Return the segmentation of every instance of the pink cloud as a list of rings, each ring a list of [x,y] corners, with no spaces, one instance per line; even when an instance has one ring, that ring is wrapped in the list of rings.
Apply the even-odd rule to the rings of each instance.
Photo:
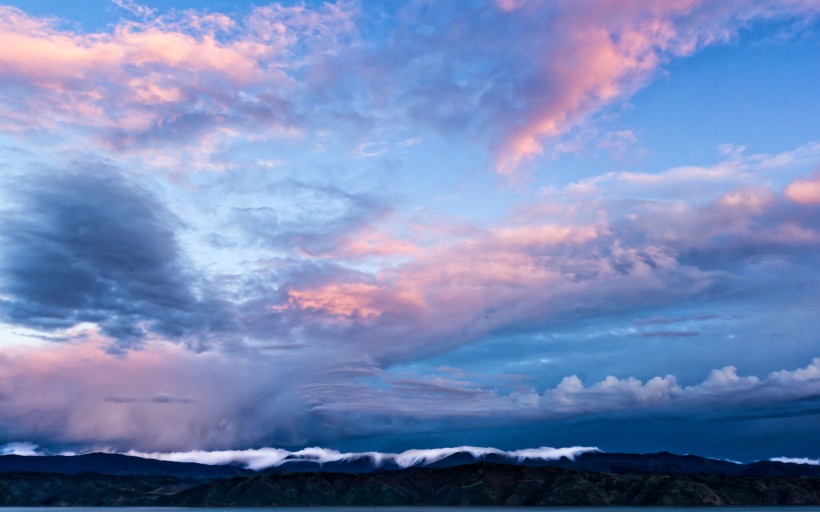
[[[349,121],[360,127],[362,119],[395,120],[394,116],[406,116],[470,134],[493,153],[497,170],[509,176],[597,112],[629,97],[660,73],[668,59],[691,54],[704,46],[728,41],[753,19],[809,19],[820,12],[816,2],[794,0],[706,2],[702,0],[557,2],[505,0],[456,8],[438,3],[427,14],[423,3],[410,3],[401,9],[399,26],[382,49],[361,43],[357,21],[386,14],[376,7],[361,10],[352,2],[325,3],[318,7],[271,5],[253,8],[243,19],[192,10],[162,14],[124,0],[118,4],[139,19],[119,22],[109,31],[83,33],[62,28],[56,20],[33,17],[14,7],[0,7],[0,77],[8,86],[0,103],[0,127],[11,132],[67,126],[86,128],[95,143],[117,151],[191,140],[207,145],[207,136],[262,138],[299,135],[311,123],[326,131]],[[618,150],[631,136],[621,133],[618,140],[602,141]],[[422,22],[434,28],[435,39],[414,29]],[[448,67],[457,61],[463,69],[455,74]],[[355,98],[355,108],[339,98]]]
[[[295,289],[288,290],[288,299],[287,304],[270,306],[272,311],[283,311],[293,307],[303,310],[315,312],[335,318],[364,321],[371,320],[390,310],[406,310],[422,306],[420,298],[416,296],[414,292],[393,288],[389,289],[383,285],[353,282],[353,283],[332,284],[303,290]]]
[[[141,21],[119,21],[110,32],[80,33],[61,28],[57,20],[31,16],[14,7],[0,6],[0,77],[9,92],[0,102],[0,125],[12,133],[44,128],[54,130],[62,125],[89,128],[99,141],[126,150],[142,140],[183,140],[188,136],[215,133],[224,128],[253,124],[256,132],[298,130],[286,98],[294,84],[288,72],[310,57],[302,52],[323,52],[328,38],[346,37],[352,10],[329,4],[311,12],[302,7],[255,8],[240,22],[221,14],[184,11],[156,17],[151,10],[139,9]],[[168,132],[166,136],[148,137],[152,132]],[[131,2],[121,3],[125,9],[135,9]],[[293,48],[298,43],[309,49],[303,51]]]
[[[171,76],[170,70],[187,73],[216,72],[235,83],[246,83],[266,77],[257,59],[276,53],[275,48],[249,44],[244,41],[225,44],[216,43],[213,34],[203,33],[195,34],[183,32],[183,27],[166,27],[159,20],[149,23],[121,22],[113,33],[78,34],[58,29],[53,20],[34,18],[13,7],[1,7],[0,12],[0,59],[5,77],[16,76],[46,90],[61,92],[69,90],[84,91],[93,96],[95,90],[101,94],[105,87],[122,83],[124,79],[142,76],[142,72],[153,70],[156,77],[169,82],[183,83],[178,77]],[[196,24],[196,14],[189,14],[186,25]]]
[[[785,196],[792,201],[805,205],[813,205],[820,204],[820,171],[807,178],[798,179],[789,184],[784,191]]]
[[[493,234],[498,238],[499,242],[508,246],[529,246],[534,247],[564,244],[582,244],[595,239],[599,235],[597,226],[565,226],[548,224],[539,226],[521,226],[509,228],[500,228],[493,230]]]
[[[180,346],[155,340],[142,349],[122,355],[111,355],[104,350],[106,343],[92,327],[81,337],[71,341],[0,352],[0,407],[4,412],[0,425],[8,435],[67,443],[79,443],[98,450],[124,446],[157,449],[224,447],[251,443],[278,430],[283,436],[279,442],[287,442],[291,425],[298,420],[301,406],[269,390],[298,382],[289,371],[281,367],[273,371],[266,361],[213,352],[195,353]],[[259,402],[259,391],[266,388],[264,403]],[[303,364],[300,371],[310,373],[309,364]],[[289,360],[292,356],[282,353],[279,361]],[[242,410],[254,410],[251,418]]]
[[[622,247],[605,225],[546,225],[505,226],[489,230],[462,242],[452,243],[447,239],[414,255],[411,260],[395,265],[386,264],[374,275],[358,273],[309,287],[290,287],[284,301],[269,306],[271,312],[295,318],[303,327],[337,325],[338,335],[363,346],[368,354],[379,359],[438,352],[476,340],[506,326],[557,321],[583,303],[610,304],[617,309],[650,300],[654,303],[681,295],[689,295],[705,288],[713,280],[708,273],[679,264],[670,250],[650,245],[634,248]],[[384,345],[385,338],[398,341]],[[343,333],[348,327],[353,329],[349,335]]]
[[[599,1],[556,5],[550,2],[502,0],[498,2],[499,8],[513,16],[529,19],[549,19],[550,31],[545,31],[543,26],[521,22],[522,29],[530,31],[521,38],[528,50],[527,57],[516,62],[522,69],[537,74],[542,84],[540,89],[528,90],[515,99],[522,107],[508,113],[516,117],[510,118],[503,114],[493,120],[506,125],[496,149],[496,162],[499,172],[512,175],[522,163],[544,152],[544,145],[555,141],[592,113],[629,96],[658,74],[663,64],[672,57],[689,55],[704,46],[727,41],[750,20],[795,16],[813,17],[820,12],[817,2],[786,0],[775,2],[704,2],[700,0],[678,0],[666,2],[615,2]]]
[[[749,187],[734,189],[724,194],[719,200],[719,204],[728,209],[732,209],[741,211],[746,214],[758,214],[763,212],[775,202],[777,198],[773,191],[765,187],[760,186],[758,187]]]
[[[584,201],[596,223],[578,221],[577,210],[562,206],[580,200],[574,191],[553,191],[560,194],[484,229],[436,222],[428,227],[413,224],[409,244],[417,249],[404,260],[374,259],[371,252],[324,255],[326,265],[313,275],[300,267],[298,277],[273,291],[265,275],[248,278],[248,288],[265,289],[251,304],[234,303],[237,308],[246,307],[270,321],[254,331],[250,314],[237,319],[238,332],[209,352],[198,353],[154,339],[123,356],[107,355],[99,329],[80,326],[64,332],[67,343],[0,352],[0,409],[10,412],[0,422],[9,435],[20,433],[71,442],[93,441],[151,449],[246,446],[265,439],[295,439],[314,414],[330,423],[351,414],[431,419],[493,416],[542,417],[677,407],[719,407],[754,390],[761,405],[816,393],[817,362],[797,371],[775,373],[766,378],[743,377],[730,365],[715,371],[700,384],[682,387],[672,375],[645,379],[611,377],[589,385],[571,374],[554,388],[499,392],[495,386],[470,381],[471,375],[391,378],[383,369],[392,363],[449,351],[511,328],[532,332],[568,321],[712,297],[713,290],[765,282],[759,265],[745,276],[742,267],[804,249],[815,253],[820,241],[812,206],[796,203],[764,186],[748,186],[745,173],[722,170],[720,176],[735,186],[719,187],[693,201],[648,199],[658,182],[630,178],[631,201]],[[364,240],[403,240],[385,230],[357,228]],[[710,185],[715,169],[686,173],[688,180]],[[660,173],[659,179],[681,184],[682,173]],[[383,379],[385,386],[376,388],[350,378]],[[277,272],[288,274],[283,261],[273,261]],[[342,262],[370,271],[341,268]],[[350,428],[362,429],[361,416]]]
[[[820,233],[803,206],[791,203],[788,192],[780,194],[761,183],[760,173],[784,173],[817,160],[813,150],[797,160],[777,155],[735,158],[708,168],[676,168],[656,175],[614,174],[590,180],[596,187],[580,194],[575,187],[545,192],[541,203],[512,212],[509,217],[487,228],[434,222],[429,225],[411,224],[404,237],[368,227],[344,238],[343,244],[316,259],[348,266],[346,272],[332,271],[318,279],[290,285],[286,297],[273,302],[269,310],[306,328],[330,329],[336,338],[359,344],[376,360],[410,357],[422,353],[437,353],[490,336],[494,331],[511,326],[537,328],[581,314],[586,308],[613,313],[649,305],[656,306],[709,293],[762,257],[810,249],[820,244]],[[375,250],[382,241],[395,249]],[[383,344],[384,339],[402,340],[392,344]]]
[[[411,256],[419,254],[422,250],[416,243],[395,237],[384,231],[373,229],[365,229],[355,235],[343,238],[335,251],[335,256],[346,258],[356,258],[368,256],[380,257],[401,256]]]

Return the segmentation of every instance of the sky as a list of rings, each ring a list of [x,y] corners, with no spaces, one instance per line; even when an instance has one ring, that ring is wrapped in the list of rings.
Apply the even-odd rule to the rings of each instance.
[[[748,461],[776,457],[820,459],[820,117],[820,2],[816,0],[548,0],[264,1],[19,0],[0,5],[0,445],[51,452],[104,450],[136,453],[323,448],[346,451],[388,451],[473,445],[511,451],[539,447],[592,447],[611,452],[671,451]]]

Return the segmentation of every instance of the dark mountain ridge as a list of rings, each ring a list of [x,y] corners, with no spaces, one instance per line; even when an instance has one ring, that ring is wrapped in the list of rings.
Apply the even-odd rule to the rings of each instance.
[[[219,466],[165,461],[102,453],[73,456],[0,456],[0,506],[185,506],[208,507],[339,505],[361,506],[414,505],[446,505],[591,506],[595,505],[648,506],[761,505],[820,505],[820,466],[763,461],[746,464],[662,452],[651,454],[613,454],[594,452],[555,460],[509,457],[493,454],[478,457],[468,452],[458,452],[441,459],[404,468],[390,458],[379,466],[368,456],[322,463],[304,460],[287,460],[280,466],[257,472],[232,466]]]
[[[766,461],[760,461],[744,464],[690,455],[680,455],[667,452],[644,454],[627,454],[596,452],[583,453],[572,459],[564,457],[558,459],[522,458],[493,454],[476,456],[468,452],[458,452],[431,463],[420,463],[412,467],[435,468],[446,468],[483,462],[507,465],[533,467],[549,467],[589,472],[632,474],[706,474],[726,476],[820,477],[820,466]],[[387,460],[378,465],[369,457],[362,457],[326,462],[299,460],[287,460],[280,465],[262,470],[266,474],[310,473],[328,472],[362,474],[405,470],[393,460]]]
[[[238,467],[225,465],[209,465],[196,463],[164,461],[124,455],[98,452],[80,455],[66,456],[30,456],[8,455],[0,456],[0,474],[17,473],[82,474],[91,473],[121,476],[168,476],[187,479],[218,479],[251,475],[254,471]]]
[[[629,506],[790,505],[820,504],[820,478],[788,478],[693,475],[591,473],[550,467],[532,467],[480,462],[444,468],[409,468],[404,470],[365,474],[321,473],[262,474],[244,479],[230,479],[184,490],[174,495],[160,498],[156,504],[183,506],[324,506],[328,505],[367,506],[600,506],[608,505]]]
[[[481,462],[445,468],[414,468],[376,473],[319,473],[259,474],[198,483],[165,476],[124,476],[93,474],[82,475],[33,473],[0,475],[0,506],[162,506],[185,507],[357,506],[484,506],[709,506],[732,505],[820,505],[820,477],[792,477],[728,476],[701,474],[645,474],[593,473],[549,467],[531,467]]]
[[[589,452],[578,455],[573,459],[565,457],[554,459],[512,457],[496,454],[477,456],[469,452],[458,452],[433,462],[420,461],[409,467],[424,468],[446,468],[483,462],[496,464],[531,467],[549,467],[589,472],[628,474],[706,474],[728,476],[820,477],[820,466],[768,461],[760,461],[744,464],[690,455],[681,455],[665,452],[642,454],[628,454],[597,452]],[[8,455],[0,456],[0,473],[34,473],[75,474],[92,473],[123,476],[168,476],[190,479],[217,479],[254,475],[256,471],[232,465],[211,465],[189,462],[174,462],[110,453],[90,453],[76,456],[30,456]],[[368,455],[346,459],[324,462],[301,459],[287,459],[280,465],[261,470],[264,474],[310,473],[340,473],[363,474],[406,470],[393,459],[384,459],[379,465]]]

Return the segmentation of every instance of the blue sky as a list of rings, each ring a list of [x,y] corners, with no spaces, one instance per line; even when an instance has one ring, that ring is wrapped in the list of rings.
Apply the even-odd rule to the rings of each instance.
[[[321,446],[339,449],[396,451],[473,444],[515,449],[538,446],[596,446],[608,451],[675,451],[738,459],[820,456],[814,432],[820,384],[818,249],[820,245],[820,66],[820,5],[808,0],[764,2],[557,2],[510,0],[463,2],[150,2],[86,0],[11,2],[0,8],[0,443],[34,443],[52,450],[172,451]]]

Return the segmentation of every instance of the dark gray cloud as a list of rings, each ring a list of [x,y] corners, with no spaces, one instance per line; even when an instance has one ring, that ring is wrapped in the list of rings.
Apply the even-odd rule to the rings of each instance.
[[[82,322],[95,322],[121,346],[128,346],[142,339],[149,332],[176,338],[226,327],[229,322],[217,302],[198,300],[196,279],[183,262],[174,232],[179,222],[149,191],[132,183],[115,170],[101,165],[68,171],[38,172],[5,181],[12,207],[0,213],[0,227],[3,246],[0,263],[0,290],[8,299],[0,304],[0,315],[9,323],[45,330],[67,328]]]

